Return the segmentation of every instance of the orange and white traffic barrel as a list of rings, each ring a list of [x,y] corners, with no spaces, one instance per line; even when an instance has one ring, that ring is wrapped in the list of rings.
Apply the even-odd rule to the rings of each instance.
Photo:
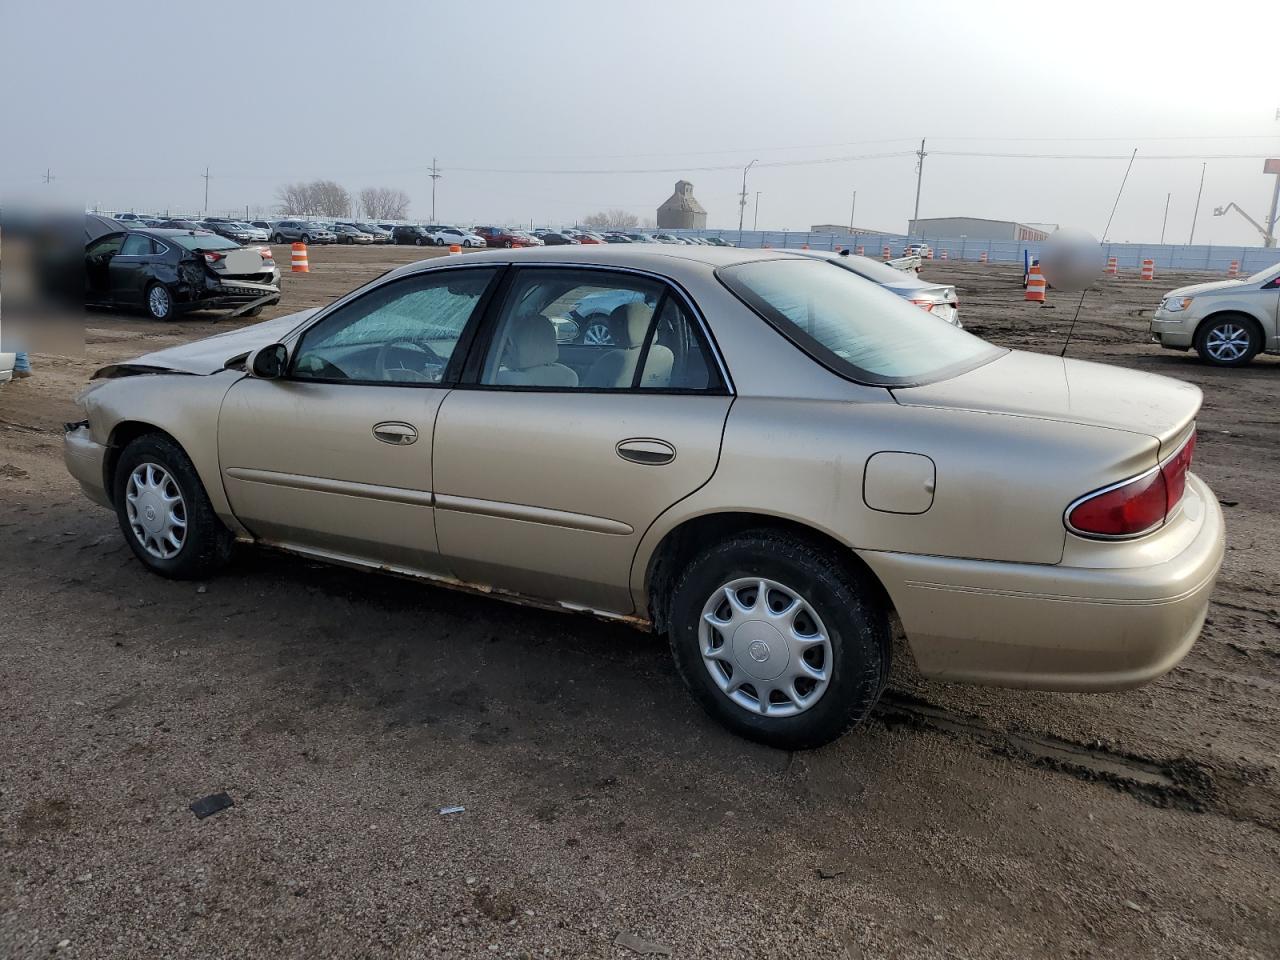
[[[453,244],[448,247],[448,252],[450,255],[459,254],[461,253],[461,245]]]
[[[988,252],[983,250],[980,254],[979,261],[984,264],[988,262]]]
[[[1230,264],[1226,275],[1230,278],[1235,278],[1239,276],[1239,261],[1232,260]]]
[[[944,261],[949,260],[949,250],[943,249],[940,254],[940,259]]]
[[[1113,256],[1108,258],[1106,267],[1104,271],[1105,275],[1116,276],[1118,273],[1118,258]]]
[[[307,245],[301,242],[294,242],[291,246],[291,271],[297,273],[305,273],[309,272]]]
[[[889,245],[884,245],[882,252],[882,258],[885,260],[889,260],[891,257],[891,251]]]
[[[932,260],[934,257],[934,253],[932,248],[927,248],[924,259]]]
[[[1154,259],[1147,258],[1142,261],[1141,278],[1144,282],[1154,280]]]
[[[856,255],[860,256],[864,256],[865,247],[861,245],[858,245],[855,250]]]
[[[1046,282],[1037,263],[1030,267],[1024,299],[1027,301],[1044,303],[1046,299]]]

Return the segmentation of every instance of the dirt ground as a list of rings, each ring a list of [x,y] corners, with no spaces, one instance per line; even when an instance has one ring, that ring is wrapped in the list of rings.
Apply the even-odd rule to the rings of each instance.
[[[1275,507],[1280,464],[1280,361],[1264,357],[1242,371],[1219,371],[1147,343],[1146,320],[1160,292],[1199,277],[1163,275],[1153,285],[1131,278],[1105,281],[1086,300],[1069,354],[1194,381],[1205,391],[1196,468],[1225,504],[1230,547],[1203,636],[1182,664],[1162,680],[1137,691],[1087,696],[983,689],[921,681],[901,655],[883,705],[863,728],[824,750],[791,755],[737,740],[703,715],[681,688],[662,641],[628,629],[244,548],[229,571],[205,584],[170,582],[144,572],[123,542],[112,516],[84,499],[61,465],[61,422],[76,417],[71,399],[97,366],[225,329],[210,315],[159,325],[137,315],[91,314],[84,358],[35,357],[37,376],[0,392],[0,957],[636,957],[648,942],[678,957],[1001,958],[1059,957],[1266,958],[1280,957],[1280,516]],[[968,328],[1002,345],[1057,352],[1077,298],[1052,295],[1048,309],[1025,303],[1015,269],[932,261],[923,276],[956,283]],[[320,304],[420,251],[313,247],[309,276],[285,275],[282,313]],[[187,804],[220,790],[236,806],[198,821]]]

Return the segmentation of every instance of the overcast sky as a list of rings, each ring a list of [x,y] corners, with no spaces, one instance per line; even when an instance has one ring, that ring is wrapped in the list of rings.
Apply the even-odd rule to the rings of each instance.
[[[1196,235],[1198,242],[1255,243],[1259,235],[1236,213],[1214,218],[1212,208],[1236,201],[1259,220],[1265,219],[1274,182],[1256,157],[1280,155],[1280,48],[1273,42],[1276,2],[1233,2],[1228,16],[1205,4],[1025,3],[696,2],[409,2],[28,3],[0,0],[1,192],[7,197],[29,193],[121,211],[201,211],[209,166],[209,212],[271,210],[280,183],[328,177],[350,188],[391,185],[411,194],[413,218],[430,217],[429,165],[439,158],[437,220],[563,225],[604,207],[621,207],[650,218],[681,176],[692,181],[713,227],[736,227],[743,166],[750,161],[748,228],[759,190],[759,227],[802,230],[818,222],[848,223],[855,189],[858,225],[903,232],[915,199],[915,147],[927,136],[921,217],[965,215],[1063,224],[1101,235],[1132,149],[1140,151],[1109,236],[1114,240],[1157,242],[1169,192],[1168,242],[1187,242],[1202,160],[1147,159],[1143,155],[1204,155],[1208,164]],[[949,152],[1120,155],[1124,159],[1039,159],[945,155]]]

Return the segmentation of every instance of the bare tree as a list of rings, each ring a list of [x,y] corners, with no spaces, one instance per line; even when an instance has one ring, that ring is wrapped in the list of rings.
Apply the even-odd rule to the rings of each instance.
[[[327,180],[318,180],[310,184],[314,208],[312,212],[318,215],[326,217],[346,217],[350,215],[351,209],[351,197],[348,191],[336,182]]]
[[[306,183],[290,183],[277,189],[277,199],[280,212],[287,215],[307,215],[315,212],[312,208],[312,200],[311,185]]]
[[[345,217],[351,215],[352,199],[348,191],[336,182],[327,180],[319,180],[310,182],[285,184],[276,191],[281,213],[291,215]]]
[[[406,218],[410,200],[406,192],[395,188],[375,188],[371,187],[362,189],[359,194],[359,204],[368,218],[372,220],[402,220]]]
[[[638,217],[622,209],[611,209],[592,214],[583,219],[584,226],[594,229],[630,230],[636,228],[639,223]]]

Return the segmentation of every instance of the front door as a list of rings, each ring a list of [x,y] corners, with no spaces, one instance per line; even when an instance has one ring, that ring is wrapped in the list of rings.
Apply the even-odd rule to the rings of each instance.
[[[724,422],[733,399],[688,304],[663,282],[643,276],[584,268],[526,267],[518,270],[485,332],[463,384],[446,397],[438,415],[433,456],[437,533],[442,554],[461,579],[547,600],[615,613],[634,612],[629,586],[631,567],[641,536],[664,510],[708,481],[716,468]],[[583,303],[598,305],[613,299],[617,304],[609,314],[610,343],[585,345],[572,317]]]
[[[323,316],[290,345],[289,375],[273,381],[246,377],[228,391],[219,417],[219,452],[224,484],[233,511],[248,529],[265,541],[343,559],[431,574],[448,574],[438,557],[433,511],[432,447],[436,416],[462,358],[457,348],[498,270],[480,267],[427,272],[383,284]]]

